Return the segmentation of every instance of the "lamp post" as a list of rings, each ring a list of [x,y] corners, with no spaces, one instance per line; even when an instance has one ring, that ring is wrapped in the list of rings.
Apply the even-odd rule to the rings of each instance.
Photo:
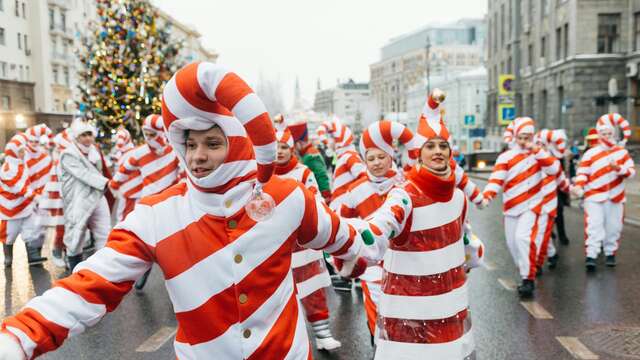
[[[430,94],[430,53],[431,43],[430,38],[431,37],[427,36],[425,48],[426,50],[426,56],[425,60],[426,64],[427,87],[427,94]]]

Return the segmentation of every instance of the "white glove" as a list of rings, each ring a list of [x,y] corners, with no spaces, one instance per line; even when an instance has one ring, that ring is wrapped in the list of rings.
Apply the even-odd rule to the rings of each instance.
[[[17,340],[13,338],[8,334],[2,333],[0,336],[0,360],[26,360],[25,354],[21,346]]]
[[[574,195],[579,198],[582,198],[584,195],[584,191],[582,187],[580,186],[571,186],[570,188],[570,192]]]
[[[627,141],[628,140],[624,139],[618,142],[618,144],[619,146],[624,148],[626,145]]]
[[[489,204],[489,200],[487,198],[483,198],[481,202],[477,204],[476,203],[476,207],[479,209],[483,209],[486,208]]]

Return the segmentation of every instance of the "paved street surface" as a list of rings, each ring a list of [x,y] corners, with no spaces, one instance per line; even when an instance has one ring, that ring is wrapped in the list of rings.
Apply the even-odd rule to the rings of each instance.
[[[474,209],[470,212],[474,230],[486,243],[488,250],[487,268],[474,270],[470,277],[472,315],[479,359],[640,359],[640,290],[638,276],[638,266],[640,255],[640,228],[626,225],[624,230],[618,268],[612,269],[600,266],[595,274],[586,274],[584,270],[582,213],[574,208],[567,210],[567,223],[571,244],[560,248],[561,259],[558,268],[553,271],[546,269],[538,284],[536,296],[533,302],[521,303],[513,289],[518,279],[505,245],[502,225],[501,204],[497,202],[482,212]],[[114,314],[109,315],[98,325],[81,336],[70,339],[58,352],[44,356],[43,359],[173,359],[172,340],[176,322],[159,272],[156,268],[142,293],[131,292]],[[337,293],[330,291],[334,335],[343,342],[343,347],[334,354],[314,354],[316,359],[372,359],[373,353],[366,328],[360,293]],[[0,298],[0,308],[7,314],[18,310],[27,299],[46,290],[62,272],[47,264],[44,269],[27,269],[24,251],[21,247],[16,256],[17,260],[12,269],[4,271],[0,286],[5,296]]]

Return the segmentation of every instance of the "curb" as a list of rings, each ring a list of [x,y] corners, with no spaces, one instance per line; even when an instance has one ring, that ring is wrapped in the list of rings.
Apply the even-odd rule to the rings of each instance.
[[[624,222],[625,224],[637,227],[640,227],[640,219],[637,218],[625,217]],[[468,177],[473,179],[485,181],[488,181],[488,178],[485,178],[476,174],[471,173],[467,173]]]

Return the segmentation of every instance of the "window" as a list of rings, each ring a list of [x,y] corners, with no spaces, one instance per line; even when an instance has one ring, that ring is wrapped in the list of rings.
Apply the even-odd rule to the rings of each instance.
[[[19,80],[22,81],[24,80],[24,69],[23,65],[19,65]]]
[[[7,62],[0,61],[0,78],[7,78]]]
[[[529,95],[528,107],[527,108],[528,113],[527,115],[535,118],[533,113],[534,111],[534,94],[532,91]]]
[[[564,48],[563,57],[564,59],[568,58],[569,52],[569,25],[568,23],[564,25],[564,45],[563,50]]]
[[[560,27],[556,29],[556,60],[557,60],[561,59],[562,51],[562,28]]]
[[[52,30],[54,29],[54,25],[55,15],[54,10],[53,8],[49,8],[49,29]]]
[[[527,15],[528,23],[531,27],[532,26],[533,20],[534,4],[534,0],[528,0],[528,8]]]
[[[543,18],[548,15],[549,15],[550,9],[550,0],[542,0],[542,12],[541,10],[542,18]]]
[[[58,79],[59,81],[58,74],[58,70],[57,68],[53,68],[53,82],[54,84],[58,84],[59,83]]]
[[[66,66],[64,69],[64,82],[67,87],[70,85],[69,69]]]
[[[534,59],[533,55],[534,49],[533,44],[529,44],[528,47],[528,61],[527,65],[531,67],[533,67],[533,63]]]
[[[30,68],[29,66],[25,66],[25,81],[30,81]]]
[[[636,51],[640,50],[640,12],[636,12],[634,15],[634,50]]]
[[[0,106],[1,104],[1,109],[7,111],[11,110],[11,104],[10,97],[8,96],[2,96],[2,100]]]
[[[66,31],[66,14],[63,12],[62,11],[60,15],[61,23],[61,29]]]
[[[22,5],[22,17],[26,19],[26,6],[24,2],[20,5]]]
[[[5,29],[1,27],[0,28],[0,45],[4,45],[6,44],[5,35]]]
[[[22,49],[22,37],[20,33],[18,31],[17,35],[18,47],[18,49]]]
[[[597,49],[598,53],[613,53],[620,52],[620,32],[621,14],[598,14],[598,32]]]
[[[547,91],[543,90],[541,94],[540,105],[539,113],[540,125],[541,128],[545,126],[546,126],[546,121],[547,97]]]
[[[3,0],[0,0],[0,11],[4,11],[4,5]]]
[[[28,50],[28,39],[27,34],[23,34],[24,40],[24,49],[27,50]]]
[[[15,0],[15,16],[18,17],[19,17],[19,1],[17,0]]]
[[[505,40],[505,6],[503,3],[501,6],[501,20],[500,25],[501,29],[500,34],[500,44],[504,46]]]

